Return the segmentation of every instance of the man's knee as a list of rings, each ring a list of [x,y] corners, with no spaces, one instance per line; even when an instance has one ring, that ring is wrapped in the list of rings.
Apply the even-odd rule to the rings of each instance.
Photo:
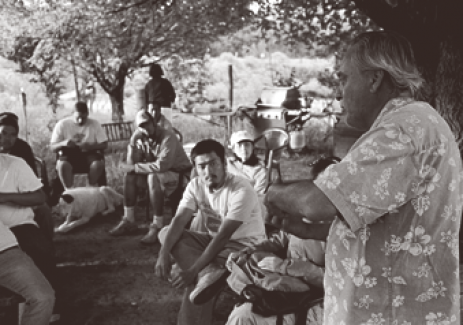
[[[103,160],[93,160],[90,164],[90,168],[96,170],[103,170],[105,168],[105,164]]]
[[[167,232],[169,228],[169,226],[166,226],[164,227],[160,230],[158,234],[158,238],[162,246],[164,244],[165,238],[167,234]]]
[[[56,166],[57,170],[61,170],[61,171],[65,170],[72,169],[72,166],[69,161],[60,159],[59,161],[58,159]]]
[[[41,306],[42,309],[53,309],[53,307],[55,303],[55,292],[49,283],[47,286],[41,286],[41,290],[34,290],[31,295],[28,299],[28,303],[33,304],[37,306]]]
[[[160,187],[160,181],[157,173],[149,173],[147,177],[148,186],[152,189],[156,189]]]

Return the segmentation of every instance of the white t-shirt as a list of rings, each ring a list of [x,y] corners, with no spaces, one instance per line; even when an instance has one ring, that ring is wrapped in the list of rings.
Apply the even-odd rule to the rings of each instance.
[[[215,192],[210,193],[208,188],[200,181],[199,177],[192,179],[186,188],[179,206],[187,208],[200,213],[205,223],[206,228],[210,235],[214,236],[217,232],[225,219],[235,220],[244,222],[234,233],[230,239],[248,246],[255,244],[265,238],[265,226],[261,214],[261,210],[258,198],[256,193],[248,181],[240,177],[227,173],[224,185]]]
[[[72,117],[66,119],[60,120],[56,125],[54,129],[52,134],[50,143],[53,144],[67,140],[72,140],[77,143],[102,143],[108,141],[106,134],[103,128],[100,123],[96,120],[89,118],[86,121],[84,125],[80,126],[76,123]]]
[[[0,192],[5,193],[23,193],[32,192],[41,189],[43,185],[31,169],[23,159],[5,154],[0,154]],[[0,221],[6,226],[10,228],[22,224],[35,224],[33,211],[31,207],[14,206],[5,204],[0,204]]]
[[[7,249],[18,245],[18,243],[14,234],[10,231],[8,227],[6,227],[0,220],[0,253]]]

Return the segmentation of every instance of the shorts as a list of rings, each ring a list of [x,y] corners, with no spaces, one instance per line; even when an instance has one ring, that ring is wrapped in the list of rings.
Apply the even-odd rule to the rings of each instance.
[[[96,151],[83,152],[79,149],[69,148],[59,150],[58,155],[58,161],[66,161],[70,163],[72,167],[74,173],[88,173],[91,164],[95,161],[104,161],[104,156],[100,152]]]
[[[148,177],[157,177],[159,181],[160,186],[165,196],[170,196],[175,190],[178,186],[179,180],[179,173],[172,171],[169,171],[161,173],[153,173],[146,175],[139,175],[139,179],[140,183],[138,184],[146,189],[148,185],[147,180]]]

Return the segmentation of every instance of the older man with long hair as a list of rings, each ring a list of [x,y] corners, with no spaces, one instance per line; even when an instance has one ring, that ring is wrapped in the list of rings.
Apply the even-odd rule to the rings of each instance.
[[[383,31],[360,34],[348,47],[339,70],[340,88],[337,95],[346,111],[348,124],[367,131],[354,145],[339,164],[330,166],[317,180],[285,185],[279,184],[271,186],[266,197],[266,203],[276,225],[302,238],[322,239],[327,237],[325,284],[325,308],[324,323],[349,325],[368,324],[460,324],[459,246],[458,240],[462,207],[461,197],[463,193],[461,182],[462,166],[459,149],[449,126],[429,104],[415,100],[414,95],[423,82],[415,64],[413,52],[407,40],[393,33]],[[333,221],[329,233],[325,224],[316,224],[320,221]]]

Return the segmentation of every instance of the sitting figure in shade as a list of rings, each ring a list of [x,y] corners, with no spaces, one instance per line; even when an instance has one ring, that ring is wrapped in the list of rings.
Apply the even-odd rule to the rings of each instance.
[[[104,130],[100,123],[96,120],[88,117],[89,113],[87,104],[83,102],[77,102],[74,107],[73,117],[60,120],[56,125],[52,134],[50,146],[52,151],[58,153],[57,168],[58,176],[62,183],[65,189],[73,188],[74,173],[88,173],[88,179],[90,186],[98,186],[99,181],[103,174],[105,168],[104,159],[102,151],[106,149],[108,144],[108,140]]]
[[[141,239],[141,243],[149,245],[156,243],[159,230],[164,226],[163,208],[165,196],[170,196],[184,180],[184,176],[189,176],[191,169],[191,164],[175,133],[158,125],[151,114],[146,111],[142,110],[137,113],[135,121],[137,128],[131,138],[128,146],[127,163],[119,165],[124,173],[124,214],[120,223],[109,232],[113,237],[132,233],[138,228],[135,222],[135,208],[137,193],[141,183],[146,187],[146,182],[149,192],[149,199],[154,211],[153,220],[149,228],[148,234]]]
[[[18,139],[19,129],[18,116],[10,112],[2,112],[0,115],[0,132],[1,136],[0,147],[0,153],[7,154],[17,157],[22,158],[32,170],[36,176],[38,176],[37,167],[35,161],[35,157],[31,147],[27,142],[19,138]],[[54,231],[53,228],[54,228],[52,214],[50,207],[45,203],[44,203],[33,208],[35,221],[48,239],[52,240]]]
[[[240,177],[228,173],[226,169],[225,149],[218,141],[207,139],[197,143],[191,153],[191,158],[198,176],[192,179],[186,188],[176,214],[170,226],[163,228],[159,235],[161,247],[155,269],[157,275],[166,280],[170,279],[173,286],[177,288],[185,288],[183,299],[178,318],[178,324],[206,325],[211,324],[214,298],[217,293],[216,289],[224,285],[228,272],[225,268],[225,263],[230,253],[239,251],[247,247],[252,246],[265,239],[265,229],[257,194],[248,181]],[[198,232],[186,229],[194,213],[200,211],[206,221],[207,233]],[[171,275],[172,262],[178,263],[178,270]]]
[[[266,186],[266,169],[262,162],[258,158],[255,154],[254,149],[254,138],[246,131],[238,131],[233,133],[230,139],[230,142],[233,154],[231,157],[227,157],[227,172],[234,175],[242,177],[250,182],[251,185],[257,193],[260,202],[262,202],[261,206],[262,212],[264,215],[266,210],[263,202]],[[204,232],[206,231],[204,219],[202,217],[200,211],[193,219],[190,228],[192,230]]]
[[[302,239],[281,230],[268,239],[261,242],[253,247],[249,247],[237,253],[231,253],[226,266],[232,269],[231,264],[241,265],[244,259],[254,253],[258,254],[263,252],[272,254],[260,254],[264,256],[258,263],[258,267],[263,270],[297,278],[309,287],[313,287],[323,288],[323,282],[325,266],[325,250],[326,242],[321,240]],[[246,302],[234,308],[228,319],[227,325],[275,325],[277,321],[277,316],[265,317],[252,312],[252,303]],[[328,166],[341,160],[336,157],[328,157],[316,160],[312,165],[312,178],[314,179]],[[308,312],[306,324],[315,325],[322,325],[322,308],[319,306],[315,306]],[[239,277],[232,272],[227,282],[238,294],[243,286]],[[294,314],[288,314],[283,317],[283,324],[288,325],[294,325],[296,319]],[[328,229],[330,224],[325,224]]]

